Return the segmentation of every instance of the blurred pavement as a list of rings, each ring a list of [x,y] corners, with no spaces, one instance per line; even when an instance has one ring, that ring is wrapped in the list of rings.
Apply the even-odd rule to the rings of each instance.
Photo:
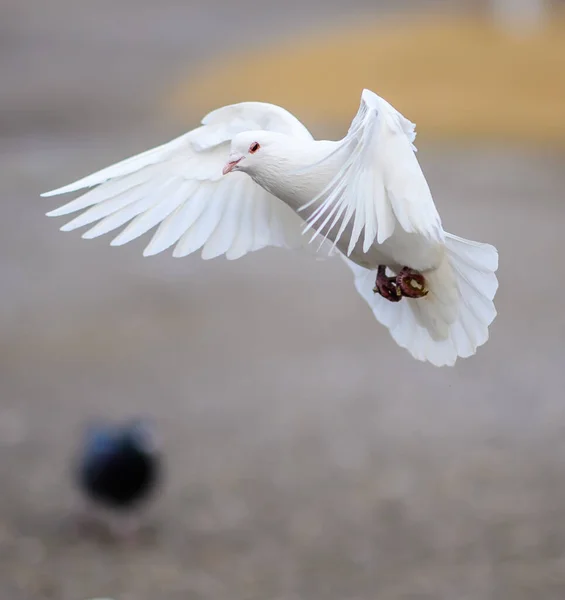
[[[320,263],[296,254],[269,249],[237,261],[141,257],[145,239],[122,248],[110,248],[108,237],[89,242],[57,230],[64,221],[43,216],[60,202],[37,195],[170,138],[199,122],[173,123],[157,111],[166,90],[193,63],[290,29],[376,6],[371,0],[290,1],[199,2],[110,0],[88,3],[0,0],[0,185],[4,215],[0,223],[0,269],[4,291],[0,305],[0,595],[3,600],[76,600],[107,595],[118,600],[561,600],[565,597],[565,411],[563,399],[565,319],[561,306],[565,288],[562,263],[564,156],[540,149],[478,145],[420,146],[420,156],[448,231],[497,245],[501,254],[498,313],[488,345],[453,369],[438,369],[413,361],[373,319],[340,261]],[[168,486],[155,509],[155,537],[136,547],[103,545],[71,535],[62,524],[71,502],[68,462],[81,421],[89,415],[121,416],[141,412],[156,415],[170,457]],[[395,1],[387,7],[409,8],[417,3]]]

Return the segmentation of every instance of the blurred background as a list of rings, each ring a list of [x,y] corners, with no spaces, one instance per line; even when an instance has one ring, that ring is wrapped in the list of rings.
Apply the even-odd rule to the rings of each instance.
[[[118,600],[563,600],[565,596],[565,462],[563,204],[565,180],[565,29],[562,3],[527,0],[260,0],[101,0],[97,2],[0,0],[0,185],[3,216],[0,222],[0,482],[0,595],[3,600],[76,600],[108,596]],[[181,134],[211,109],[236,100],[268,100],[289,108],[319,136],[343,135],[355,113],[363,86],[375,90],[418,124],[420,157],[448,231],[498,246],[500,253],[498,311],[487,346],[449,370],[415,362],[372,317],[341,261],[321,263],[297,254],[267,249],[234,262],[140,256],[145,240],[111,249],[107,237],[89,242],[57,230],[65,222],[44,217],[61,199],[40,199],[39,194]],[[167,460],[167,479],[151,515],[152,534],[133,544],[109,543],[77,535],[64,525],[73,508],[73,484],[68,473],[83,422],[90,417],[129,418],[140,413],[155,418]]]

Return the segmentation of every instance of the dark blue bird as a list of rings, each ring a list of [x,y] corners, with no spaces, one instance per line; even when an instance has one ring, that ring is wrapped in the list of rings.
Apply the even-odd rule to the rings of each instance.
[[[157,448],[152,424],[146,420],[139,419],[122,424],[97,423],[88,425],[77,470],[78,482],[88,504],[95,507],[123,515],[137,509],[151,498],[160,482],[162,473],[162,458]]]

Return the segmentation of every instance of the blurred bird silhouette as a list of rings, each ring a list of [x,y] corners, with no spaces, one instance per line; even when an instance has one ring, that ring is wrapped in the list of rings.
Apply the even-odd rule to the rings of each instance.
[[[104,422],[90,423],[87,427],[76,469],[76,479],[83,497],[83,507],[85,514],[90,517],[108,517],[113,532],[120,535],[128,535],[139,529],[139,513],[155,493],[162,476],[162,456],[158,449],[153,425],[149,420],[137,419],[121,424],[113,424]]]

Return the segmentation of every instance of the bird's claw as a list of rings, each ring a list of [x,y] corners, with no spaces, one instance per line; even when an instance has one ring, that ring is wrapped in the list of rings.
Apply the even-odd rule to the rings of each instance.
[[[390,277],[386,275],[386,267],[382,266],[379,266],[375,284],[374,293],[378,293],[384,298],[392,302],[399,302],[402,298],[402,294],[401,290],[397,284],[396,277]]]
[[[415,299],[424,297],[429,293],[426,284],[426,279],[422,274],[407,267],[404,267],[400,272],[396,278],[396,285],[401,289],[402,296]]]
[[[428,293],[425,277],[420,273],[405,266],[396,277],[390,277],[386,275],[386,266],[382,265],[378,268],[374,291],[386,299],[392,302],[398,302],[404,297],[415,299],[425,297]]]

